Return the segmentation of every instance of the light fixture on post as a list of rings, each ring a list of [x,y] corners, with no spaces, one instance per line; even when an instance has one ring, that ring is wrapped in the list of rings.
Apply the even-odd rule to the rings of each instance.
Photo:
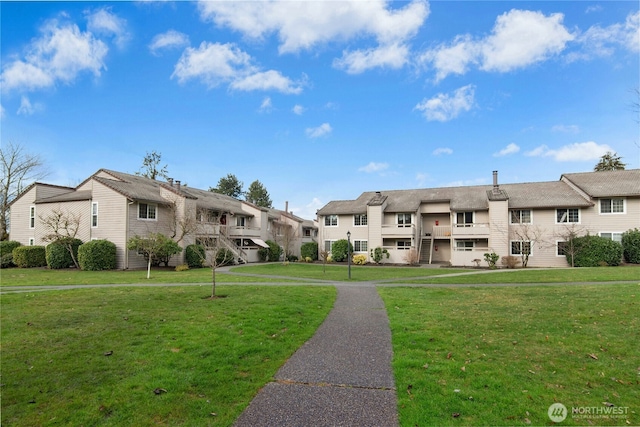
[[[351,235],[350,231],[347,231],[348,249],[348,278],[351,279],[351,243],[350,239]]]

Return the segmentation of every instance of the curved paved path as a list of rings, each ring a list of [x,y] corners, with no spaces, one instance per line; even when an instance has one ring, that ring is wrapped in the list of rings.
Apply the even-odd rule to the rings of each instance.
[[[312,338],[303,345],[278,371],[273,382],[268,384],[262,389],[235,423],[235,427],[276,426],[373,426],[380,427],[398,425],[395,385],[391,363],[392,358],[391,333],[384,305],[374,286],[354,286],[338,285],[335,304],[331,312]]]

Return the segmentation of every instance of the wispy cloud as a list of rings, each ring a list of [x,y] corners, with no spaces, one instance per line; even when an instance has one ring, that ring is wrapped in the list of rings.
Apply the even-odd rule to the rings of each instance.
[[[17,111],[17,115],[31,115],[43,110],[45,108],[39,103],[32,104],[28,97],[23,95],[21,98],[20,106]]]
[[[520,147],[516,144],[515,143],[511,143],[506,146],[506,147],[499,151],[493,154],[494,157],[501,157],[516,153],[520,151]]]
[[[273,108],[272,101],[270,97],[265,97],[262,102],[259,108],[259,112],[266,113],[267,113],[271,112]]]
[[[329,123],[324,123],[320,125],[320,126],[312,128],[307,128],[305,131],[306,135],[310,138],[316,138],[320,137],[325,136],[331,133],[333,129],[332,128]]]
[[[461,112],[470,110],[474,104],[475,88],[473,85],[467,85],[456,90],[449,94],[441,93],[430,99],[425,99],[420,103],[416,105],[415,109],[423,112],[424,117],[429,121],[437,121],[444,122],[456,118]]]
[[[577,143],[564,146],[557,149],[552,149],[545,145],[542,145],[532,150],[524,153],[526,156],[535,157],[550,157],[559,162],[586,161],[597,160],[604,154],[609,151],[616,151],[606,144],[598,144],[592,141],[587,142]]]
[[[370,162],[370,163],[366,165],[359,168],[358,169],[359,172],[374,173],[383,171],[389,168],[389,167],[388,163],[384,163]]]
[[[119,48],[123,48],[131,38],[131,36],[127,29],[127,21],[112,13],[109,8],[102,8],[87,14],[87,19],[88,21],[87,28],[91,33],[113,37],[114,42]]]
[[[149,49],[153,55],[158,55],[160,50],[169,49],[182,48],[190,44],[189,37],[185,34],[174,30],[170,30],[164,33],[159,34],[154,37],[149,45]]]
[[[570,133],[574,134],[579,133],[580,130],[578,125],[555,125],[551,128],[552,132]]]
[[[292,112],[297,115],[301,115],[307,110],[301,105],[297,104],[292,108]]]
[[[453,154],[453,150],[451,148],[443,147],[439,147],[441,148],[437,148],[431,153],[436,156],[443,155],[449,155]]]

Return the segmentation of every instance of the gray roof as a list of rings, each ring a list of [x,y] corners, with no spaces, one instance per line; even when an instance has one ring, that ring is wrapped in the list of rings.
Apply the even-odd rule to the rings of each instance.
[[[576,185],[593,198],[622,196],[631,197],[636,197],[640,196],[640,169],[633,169],[629,170],[611,171],[563,174],[561,179],[564,178]]]
[[[91,200],[91,191],[86,190],[84,191],[74,191],[70,189],[70,191],[63,194],[45,198],[40,198],[35,200],[36,204],[46,203],[67,202],[76,201]]]
[[[474,211],[489,210],[489,200],[508,200],[509,208],[516,209],[525,208],[538,209],[562,207],[586,207],[594,205],[564,181],[543,182],[508,184],[499,185],[499,193],[494,193],[492,185],[404,190],[398,190],[375,192],[364,192],[356,200],[331,201],[318,211],[318,215],[367,213],[367,205],[379,205],[381,200],[387,201],[385,212],[416,212],[421,204],[449,202],[450,211]],[[618,186],[626,188],[626,195],[640,195],[640,176],[635,170],[625,175],[606,177],[613,181],[617,178]],[[575,177],[587,183],[599,177],[597,172],[584,174],[573,174],[563,175],[571,178]],[[607,188],[608,196],[617,193],[611,188]]]

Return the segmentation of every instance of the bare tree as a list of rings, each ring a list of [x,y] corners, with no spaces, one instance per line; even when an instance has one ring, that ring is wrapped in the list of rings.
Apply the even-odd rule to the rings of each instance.
[[[562,253],[571,259],[571,267],[574,267],[574,259],[578,252],[578,249],[575,244],[575,239],[587,233],[587,229],[574,223],[569,225],[567,224],[563,225],[563,229],[555,234],[556,238],[560,239],[559,243]]]
[[[298,229],[291,224],[287,223],[285,215],[281,215],[279,221],[274,221],[272,229],[273,240],[283,248],[285,260],[293,254],[293,247],[299,236]]]
[[[10,142],[3,143],[0,149],[0,167],[2,175],[2,180],[0,184],[0,240],[5,240],[8,238],[9,220],[9,205],[24,189],[28,185],[47,176],[48,172],[44,166],[44,162],[40,156],[28,153],[22,145]]]
[[[526,268],[532,251],[532,247],[537,244],[541,249],[546,244],[544,237],[545,233],[543,229],[537,226],[526,224],[520,224],[512,228],[512,233],[515,238],[516,242],[512,242],[512,244],[518,245],[518,251],[521,257],[521,261],[523,268]]]
[[[74,241],[80,228],[81,218],[81,214],[76,214],[68,210],[64,211],[60,208],[52,210],[49,215],[45,216],[40,215],[39,219],[45,228],[46,232],[42,239],[47,242],[56,242],[63,245],[67,249],[76,268],[80,268],[74,251]]]
[[[198,222],[196,216],[181,204],[187,202],[177,196],[169,200],[168,209],[169,213],[165,217],[167,222],[166,226],[170,231],[170,237],[179,243],[187,236],[195,233],[198,227]]]
[[[323,274],[327,273],[326,272],[326,264],[330,256],[330,251],[325,250],[321,250],[319,254],[322,259],[323,265]]]

